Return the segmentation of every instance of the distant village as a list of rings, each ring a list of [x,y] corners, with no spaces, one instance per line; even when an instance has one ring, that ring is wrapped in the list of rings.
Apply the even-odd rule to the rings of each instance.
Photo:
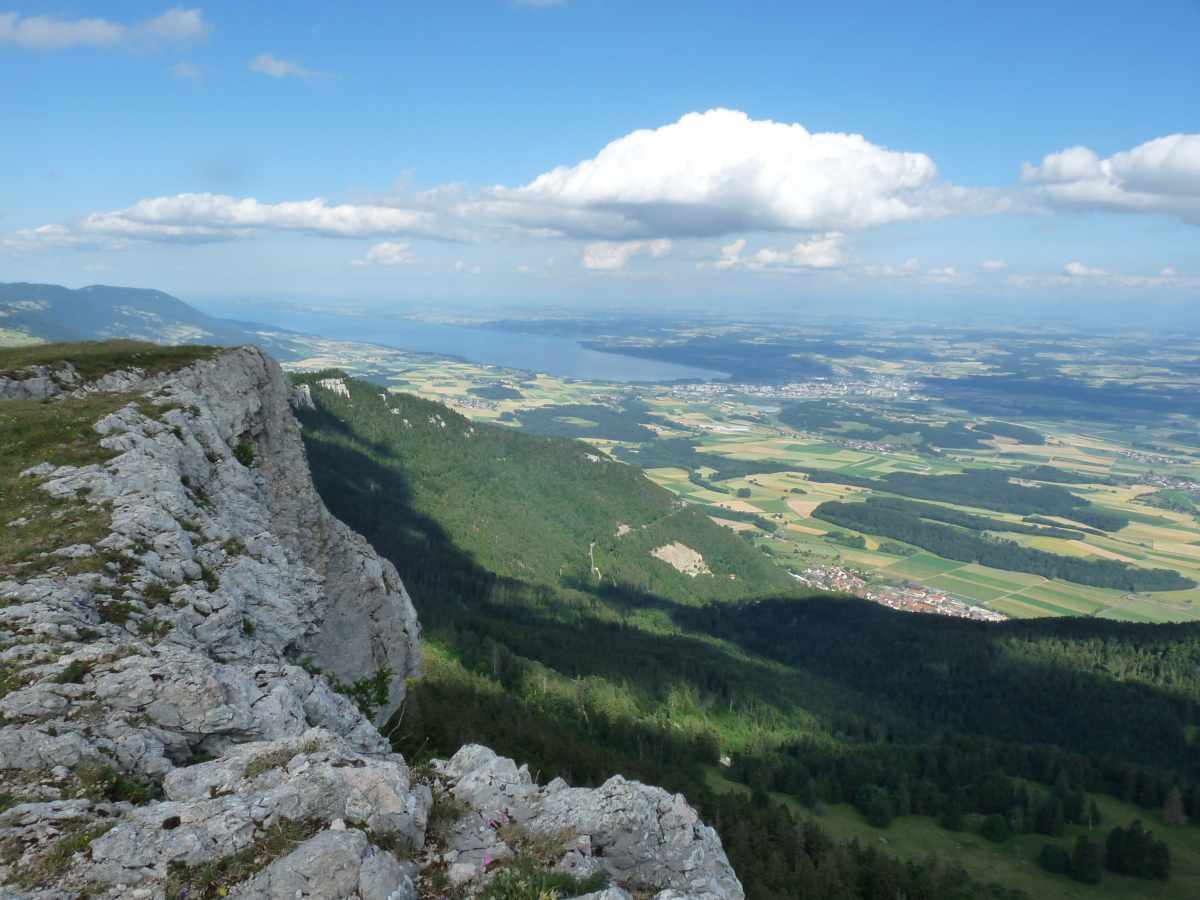
[[[862,396],[889,399],[907,398],[916,390],[917,384],[896,376],[875,376],[868,379],[815,379],[807,381],[776,384],[712,382],[678,384],[671,387],[671,394],[684,398],[710,397],[736,395],[753,397],[761,399],[821,399],[851,396]]]
[[[991,622],[1005,621],[1007,617],[1000,613],[958,599],[942,591],[910,581],[898,586],[884,585],[870,585],[862,573],[840,566],[807,567],[802,573],[788,571],[792,578],[809,587],[820,590],[851,595],[897,610],[921,613],[930,613]]]

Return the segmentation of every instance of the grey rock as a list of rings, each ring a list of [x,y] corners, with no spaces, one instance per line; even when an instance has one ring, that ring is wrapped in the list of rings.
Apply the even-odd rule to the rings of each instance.
[[[249,900],[293,900],[298,897],[313,900],[415,900],[416,890],[411,871],[390,854],[371,845],[363,832],[356,830],[326,830],[305,841],[289,854],[275,861],[231,893],[231,897]]]
[[[437,764],[438,770],[450,783],[454,797],[472,807],[472,813],[459,822],[452,836],[452,846],[471,861],[484,854],[495,855],[499,839],[492,824],[498,819],[512,822],[533,833],[568,836],[573,846],[565,846],[560,868],[587,875],[599,864],[614,880],[639,891],[673,890],[696,900],[742,900],[744,892],[725,855],[716,832],[703,824],[683,796],[615,776],[596,789],[571,788],[555,783],[553,789],[537,787],[526,768],[477,744],[461,748],[451,759]]]
[[[0,815],[0,840],[22,848],[16,863],[0,865],[0,883],[51,845],[65,827],[113,825],[49,883],[29,892],[0,887],[0,898],[68,900],[86,884],[101,897],[161,899],[170,864],[200,865],[231,856],[288,822],[304,824],[308,838],[237,886],[234,897],[415,900],[417,871],[371,841],[422,850],[432,803],[431,788],[411,781],[408,768],[376,728],[404,701],[404,681],[419,669],[419,628],[412,604],[393,566],[326,510],[313,485],[293,407],[312,403],[311,393],[293,389],[276,364],[255,349],[239,349],[161,376],[128,369],[83,385],[73,369],[0,377],[0,397],[67,397],[116,390],[142,396],[95,423],[99,442],[115,455],[102,463],[74,468],[39,464],[23,472],[50,496],[97,504],[112,512],[108,535],[89,545],[54,547],[38,575],[0,579],[0,630],[11,637],[0,658],[16,677],[0,703],[0,769],[20,802]],[[527,767],[471,744],[438,766],[440,778],[467,807],[436,861],[471,892],[486,880],[488,865],[514,854],[501,837],[503,823],[563,839],[559,868],[582,876],[601,869],[638,891],[659,891],[659,900],[742,900],[742,891],[713,833],[681,797],[615,776],[595,791],[572,788],[560,778],[540,788]],[[136,806],[78,800],[76,774],[85,766],[109,766],[160,785],[165,799]],[[316,669],[346,683],[389,669],[391,694],[372,723]],[[70,574],[67,566],[98,557],[95,571]],[[630,900],[624,890],[613,888],[588,900]]]

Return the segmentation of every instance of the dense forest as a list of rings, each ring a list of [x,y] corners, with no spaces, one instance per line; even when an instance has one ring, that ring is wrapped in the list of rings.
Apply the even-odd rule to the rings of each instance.
[[[910,543],[944,558],[977,563],[997,568],[1040,575],[1087,585],[1129,591],[1158,591],[1185,590],[1196,586],[1195,582],[1172,570],[1139,568],[1113,559],[1068,556],[1024,546],[1013,541],[992,538],[980,533],[979,529],[990,527],[979,516],[948,524],[940,524],[960,517],[953,511],[921,511],[927,504],[917,504],[915,509],[887,499],[861,503],[825,502],[813,510],[813,516],[839,526]],[[1002,523],[1005,527],[991,530],[1023,531],[1021,526]],[[941,519],[937,522],[924,521],[930,518]]]
[[[786,405],[778,415],[780,422],[799,431],[808,432],[836,432],[862,440],[900,442],[949,449],[976,449],[988,446],[986,442],[993,435],[981,428],[970,429],[958,422],[937,425],[886,417],[852,405],[823,401],[807,401]]]
[[[891,472],[875,479],[828,470],[800,468],[813,481],[849,485],[892,493],[917,499],[937,501],[1022,515],[1034,514],[1067,518],[1104,531],[1117,531],[1129,524],[1130,520],[1125,514],[1102,508],[1060,486],[1053,484],[1026,485],[1011,481],[1008,474],[995,470],[975,469],[957,474],[939,475],[924,475],[906,472]]]
[[[1176,795],[1185,819],[1200,823],[1197,749],[1189,737],[1198,722],[1200,628],[1070,620],[1008,623],[1004,626],[903,614],[859,601],[798,595],[759,552],[698,514],[690,519],[635,468],[606,460],[586,445],[469,423],[442,407],[349,379],[350,398],[313,388],[317,409],[300,412],[316,486],[332,509],[396,564],[418,606],[425,638],[425,671],[391,728],[395,745],[413,761],[451,753],[465,741],[481,741],[529,763],[541,780],[560,774],[576,784],[596,784],[617,772],[683,792],[717,828],[750,898],[961,900],[1026,896],[969,878],[951,859],[897,858],[885,849],[839,838],[820,819],[823,804],[852,804],[864,821],[884,829],[894,816],[927,815],[945,827],[989,835],[1040,834],[1058,850],[1077,823],[1090,821],[1094,796],[1111,794],[1142,806],[1148,819]],[[701,548],[713,569],[738,578],[687,577],[649,557],[648,551],[667,538]],[[613,523],[631,526],[620,541],[660,528],[658,534],[621,547]]]

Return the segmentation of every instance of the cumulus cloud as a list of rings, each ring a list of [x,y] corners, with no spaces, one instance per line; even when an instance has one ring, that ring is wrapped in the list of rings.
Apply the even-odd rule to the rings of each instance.
[[[128,239],[205,240],[229,238],[263,229],[301,230],[331,236],[491,238],[569,238],[592,242],[584,253],[585,267],[620,269],[643,247],[653,256],[660,240],[756,232],[797,232],[803,237],[791,247],[763,249],[749,256],[726,260],[724,267],[816,269],[842,266],[842,237],[852,229],[947,215],[993,212],[1006,208],[1007,201],[995,193],[955,187],[939,180],[932,160],[925,154],[893,151],[870,143],[859,134],[812,134],[800,125],[752,119],[742,112],[720,109],[688,115],[662,128],[632,132],[610,143],[591,159],[551,170],[520,187],[492,187],[473,194],[453,184],[391,202],[330,205],[319,199],[260,204],[256,199],[194,193],[145,199],[118,211],[93,213],[71,226],[79,233],[118,234]],[[264,53],[251,66],[275,78],[310,77],[317,73]]]
[[[897,152],[872,144],[859,134],[811,133],[801,125],[754,119],[736,110],[715,109],[686,115],[677,122],[652,130],[637,130],[610,143],[595,156],[572,166],[559,166],[519,188],[496,187],[485,192],[476,206],[481,214],[504,218],[526,227],[545,227],[571,237],[637,238],[655,236],[714,236],[739,231],[837,231],[963,213],[992,211],[1004,205],[994,194],[952,186],[938,179],[935,163],[924,153]]]
[[[380,242],[371,246],[366,253],[363,258],[352,260],[352,265],[359,267],[375,264],[391,266],[413,263],[417,260],[408,242]]]
[[[988,259],[979,264],[981,269],[988,272],[995,272],[1003,270],[1007,267],[1007,262],[1000,260]]]
[[[764,248],[746,256],[742,255],[747,245],[746,239],[739,239],[722,247],[718,259],[703,266],[726,270],[738,269],[754,271],[774,270],[793,271],[840,268],[845,262],[845,236],[839,232],[831,232],[800,241],[786,249]]]
[[[298,63],[281,59],[268,52],[258,54],[249,66],[250,70],[280,79],[291,77],[306,79],[318,77],[321,73],[306,68]]]
[[[1039,165],[1025,163],[1021,176],[1047,202],[1056,207],[1081,210],[1103,210],[1137,213],[1157,213],[1176,217],[1190,224],[1200,224],[1200,134],[1176,134],[1149,141],[1103,160],[1089,148],[1078,146],[1045,156]]]
[[[173,8],[156,17],[129,25],[98,18],[61,19],[48,16],[22,16],[16,13],[0,13],[0,44],[10,44],[32,50],[57,50],[81,47],[113,47],[138,43],[181,43],[204,40],[211,30],[200,9],[185,9]]]
[[[582,256],[582,264],[586,269],[608,271],[624,269],[632,257],[639,254],[646,254],[653,258],[660,258],[668,254],[672,247],[672,242],[666,238],[647,241],[611,242],[595,242],[585,246]]]

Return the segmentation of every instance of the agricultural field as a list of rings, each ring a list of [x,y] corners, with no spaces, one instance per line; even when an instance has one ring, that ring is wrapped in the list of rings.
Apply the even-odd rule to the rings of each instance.
[[[829,360],[833,374],[776,386],[709,384],[617,384],[585,381],[354,344],[319,342],[287,365],[300,369],[340,368],[390,389],[440,401],[472,419],[588,441],[614,457],[643,467],[653,480],[751,542],[776,563],[799,575],[810,569],[845,571],[853,583],[901,588],[914,586],[1009,617],[1094,616],[1137,622],[1200,620],[1200,500],[1186,491],[1189,484],[1200,490],[1197,418],[1174,409],[1158,419],[1138,419],[1122,425],[1049,414],[998,418],[970,412],[971,400],[952,397],[957,386],[989,370],[985,360],[1004,351],[989,337],[960,341],[935,335],[924,338],[921,358],[898,361],[875,351]],[[985,523],[976,536],[1012,542],[1025,562],[997,566],[966,557],[949,558],[894,536],[833,524],[823,517],[822,504],[857,504],[871,497],[900,497],[890,487],[980,472],[994,472],[1015,487],[1068,497],[1093,521],[1125,523],[1106,530],[1072,518],[1070,508],[1035,509],[956,497],[927,496],[948,516]],[[1124,363],[1091,371],[1070,362],[1102,345],[1088,338],[1033,363],[1039,378],[1070,373],[1089,391],[1106,384],[1098,370],[1141,391],[1178,388],[1180,382]],[[1178,576],[1171,590],[1136,586],[1154,579],[1111,578],[1106,563],[1120,571],[1170,571]],[[1083,566],[1086,583],[1061,576],[1069,559]],[[929,395],[927,386],[932,382],[949,385],[946,398]],[[700,327],[679,335],[718,337]],[[957,535],[961,521],[939,526]]]

